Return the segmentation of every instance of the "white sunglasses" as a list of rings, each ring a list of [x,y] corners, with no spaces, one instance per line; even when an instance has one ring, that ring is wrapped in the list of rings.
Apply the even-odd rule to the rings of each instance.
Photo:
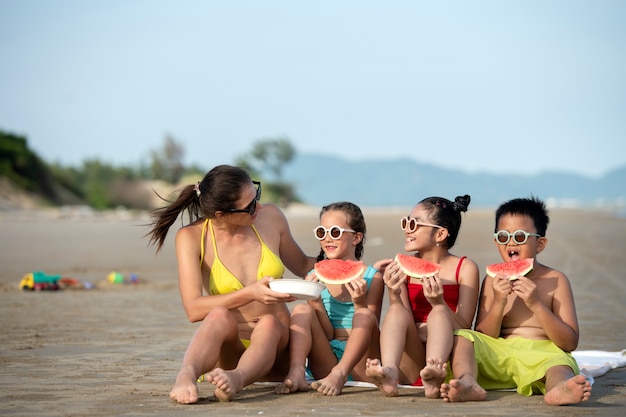
[[[356,233],[356,231],[349,229],[342,228],[338,226],[334,225],[327,229],[321,225],[313,229],[314,234],[317,239],[321,241],[325,239],[328,233],[330,235],[331,239],[336,240],[340,239],[344,232]]]

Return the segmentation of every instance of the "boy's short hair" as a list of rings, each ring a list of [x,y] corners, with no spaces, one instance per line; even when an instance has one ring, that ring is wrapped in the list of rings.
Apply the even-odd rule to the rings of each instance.
[[[518,198],[510,200],[500,205],[496,211],[494,232],[497,232],[499,219],[504,215],[524,215],[529,217],[533,220],[537,233],[542,236],[545,236],[549,221],[548,211],[547,210],[544,202],[535,196],[531,196],[530,198]]]

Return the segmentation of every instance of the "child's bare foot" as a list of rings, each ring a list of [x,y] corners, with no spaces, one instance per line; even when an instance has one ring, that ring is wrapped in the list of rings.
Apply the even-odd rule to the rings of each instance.
[[[383,367],[379,359],[370,359],[368,358],[366,362],[366,375],[371,378],[374,384],[383,392],[385,396],[394,397],[398,396],[398,372],[396,368]]]
[[[181,404],[189,404],[197,402],[199,397],[199,393],[195,375],[191,369],[181,369],[176,379],[176,382],[169,395],[171,400],[175,401]]]
[[[585,375],[579,374],[554,386],[544,397],[544,402],[549,405],[562,405],[575,404],[586,401],[590,398],[592,389],[590,382],[586,380]]]
[[[441,384],[444,382],[447,375],[447,364],[438,359],[428,359],[425,367],[420,371],[420,375],[424,388],[426,398],[440,398],[440,392]]]
[[[454,379],[449,382],[449,384],[441,384],[440,393],[442,398],[447,402],[485,401],[487,397],[487,392],[472,378],[463,376],[459,379]]]
[[[311,388],[316,390],[328,396],[337,396],[341,394],[343,386],[347,379],[347,375],[340,371],[336,369],[332,369],[330,373],[324,378],[315,382],[311,383]]]
[[[243,377],[237,370],[229,370],[227,371],[220,368],[216,368],[208,373],[205,379],[216,387],[214,393],[220,402],[229,402],[234,396],[237,393],[243,389]]]
[[[296,376],[288,375],[287,376],[282,383],[275,387],[275,392],[278,394],[289,394],[298,391],[308,391],[309,386],[304,375],[305,374]]]

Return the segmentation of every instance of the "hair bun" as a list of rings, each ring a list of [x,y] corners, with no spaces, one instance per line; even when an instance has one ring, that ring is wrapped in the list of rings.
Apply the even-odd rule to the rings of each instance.
[[[466,195],[462,196],[457,196],[453,204],[453,208],[455,211],[462,212],[466,212],[470,203],[471,199],[469,195]]]

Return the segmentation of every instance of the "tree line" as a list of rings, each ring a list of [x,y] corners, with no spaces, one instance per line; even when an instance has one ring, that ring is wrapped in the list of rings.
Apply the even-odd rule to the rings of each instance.
[[[159,181],[174,187],[184,178],[192,177],[200,179],[205,174],[207,169],[197,166],[186,166],[184,162],[185,150],[183,145],[170,135],[166,135],[160,147],[151,150],[146,160],[134,165],[116,165],[102,161],[97,158],[88,158],[78,165],[64,165],[57,162],[47,163],[28,147],[27,137],[0,130],[0,177],[5,177],[16,186],[28,192],[41,196],[52,205],[85,204],[100,210],[122,206],[134,209],[150,209],[149,202],[140,194],[133,192],[139,184],[149,181]],[[251,150],[237,157],[233,164],[247,169],[253,178],[263,181],[263,200],[273,202],[284,206],[292,202],[300,201],[295,192],[293,185],[284,180],[282,174],[284,166],[293,160],[297,151],[288,137],[262,138],[253,144]]]

